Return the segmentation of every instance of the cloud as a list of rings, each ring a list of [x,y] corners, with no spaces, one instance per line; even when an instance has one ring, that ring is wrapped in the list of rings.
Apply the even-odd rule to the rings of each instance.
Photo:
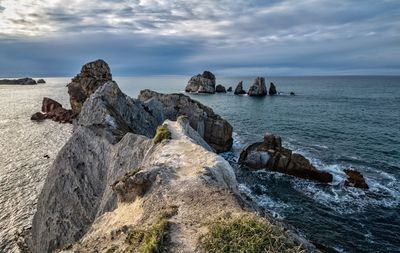
[[[91,58],[105,57],[118,64],[117,74],[174,74],[198,72],[206,68],[229,75],[235,75],[237,71],[262,72],[269,74],[340,73],[398,73],[400,62],[395,56],[400,50],[400,7],[396,0],[376,1],[347,1],[309,0],[299,1],[195,0],[191,1],[175,0],[146,0],[94,1],[72,0],[68,1],[22,0],[2,0],[0,8],[4,17],[0,21],[0,75],[19,72],[11,67],[18,66],[24,71],[60,73],[52,67],[64,61],[67,68],[71,63],[79,65]]]

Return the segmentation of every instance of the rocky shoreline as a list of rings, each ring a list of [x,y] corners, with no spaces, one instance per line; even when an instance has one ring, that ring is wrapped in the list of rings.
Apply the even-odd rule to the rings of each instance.
[[[233,127],[208,107],[182,94],[163,94],[148,90],[141,91],[137,100],[126,96],[113,81],[109,65],[100,59],[84,65],[79,73],[68,86],[72,110],[66,110],[58,103],[48,98],[43,99],[42,114],[35,114],[40,120],[47,118],[74,125],[73,134],[59,153],[50,170],[39,198],[31,229],[31,239],[27,240],[31,252],[49,252],[60,249],[64,252],[82,252],[93,251],[122,252],[126,251],[139,252],[142,247],[147,247],[145,236],[162,223],[163,232],[154,239],[157,244],[153,247],[161,247],[168,252],[204,252],[204,238],[208,238],[214,224],[223,219],[228,223],[237,219],[249,219],[262,227],[266,224],[279,233],[281,252],[318,252],[315,246],[294,232],[293,228],[274,220],[266,214],[258,217],[259,207],[240,195],[234,171],[230,164],[217,154],[231,150]],[[267,133],[263,141],[249,146],[241,154],[238,162],[251,169],[266,168],[302,178],[327,183],[332,182],[332,175],[317,170],[306,158],[283,147],[281,138]],[[215,76],[207,71],[190,79],[186,91],[215,93]],[[264,78],[257,78],[250,93],[256,96],[276,93],[276,88],[272,83],[267,93]],[[349,172],[349,186],[359,187],[362,175]],[[131,239],[139,234],[142,239]],[[238,86],[235,91],[241,92]]]

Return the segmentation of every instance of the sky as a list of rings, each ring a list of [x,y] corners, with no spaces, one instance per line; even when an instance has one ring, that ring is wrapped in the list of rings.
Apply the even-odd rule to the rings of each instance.
[[[145,75],[189,75],[208,70],[220,75],[231,76],[267,75],[275,76],[317,75],[400,75],[400,0],[356,0],[352,1],[312,0],[213,0],[67,0],[0,0],[0,77],[29,76],[71,76],[77,73],[84,63],[101,58],[109,63],[114,76]]]

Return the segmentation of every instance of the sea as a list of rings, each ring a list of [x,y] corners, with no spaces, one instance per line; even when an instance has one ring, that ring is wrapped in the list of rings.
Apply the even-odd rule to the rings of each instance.
[[[237,96],[230,93],[208,95],[200,94],[187,94],[194,99],[210,107],[218,114],[230,122],[234,130],[234,144],[231,152],[220,154],[231,162],[235,161],[245,147],[253,142],[262,140],[264,133],[268,132],[281,136],[284,146],[307,157],[319,170],[328,171],[335,177],[332,184],[324,185],[266,170],[252,171],[239,167],[236,172],[242,194],[253,200],[271,215],[288,223],[297,229],[299,233],[311,241],[324,246],[333,252],[400,252],[400,76],[303,76],[299,77],[266,77],[267,86],[273,81],[281,95],[261,97]],[[42,98],[46,96],[55,99],[68,108],[69,102],[66,85],[71,78],[59,78],[43,77],[48,83],[31,86],[0,85],[0,252],[18,252],[20,241],[17,236],[30,226],[38,197],[50,165],[71,134],[73,126],[47,121],[39,123],[30,121],[30,115],[40,110]],[[140,76],[134,77],[114,77],[122,91],[135,98],[142,89],[150,89],[165,93],[182,92],[190,76]],[[363,190],[344,186],[346,168],[354,168],[363,174],[370,188]],[[246,91],[255,77],[217,77],[217,83],[235,89],[238,82],[242,80]]]

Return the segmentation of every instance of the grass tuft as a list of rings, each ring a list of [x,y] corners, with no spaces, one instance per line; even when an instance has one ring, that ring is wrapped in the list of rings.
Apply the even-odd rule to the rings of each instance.
[[[270,224],[265,220],[253,215],[246,215],[235,218],[225,218],[220,221],[213,223],[209,228],[209,232],[199,240],[199,247],[206,252],[213,253],[233,252],[260,253],[264,252],[269,253],[298,253],[303,252],[301,246],[295,245],[288,239],[282,227]]]
[[[156,131],[156,133],[153,139],[154,144],[157,144],[161,142],[162,140],[167,139],[171,139],[171,133],[168,128],[167,125],[164,124],[164,125],[158,127]]]

